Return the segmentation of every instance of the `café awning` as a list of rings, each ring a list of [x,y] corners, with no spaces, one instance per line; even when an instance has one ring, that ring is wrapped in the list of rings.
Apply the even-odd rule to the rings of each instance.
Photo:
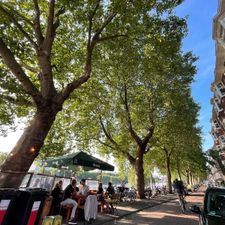
[[[45,167],[51,167],[58,168],[67,167],[71,168],[71,166],[76,165],[90,168],[95,169],[110,171],[114,171],[114,166],[111,165],[106,162],[105,162],[82,151],[75,153],[59,157],[51,158],[45,161]]]

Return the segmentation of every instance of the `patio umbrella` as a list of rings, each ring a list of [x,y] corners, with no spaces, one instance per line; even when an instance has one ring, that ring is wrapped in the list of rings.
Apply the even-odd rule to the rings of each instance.
[[[111,165],[101,160],[86,153],[82,151],[75,153],[59,157],[51,158],[45,161],[45,167],[51,167],[58,168],[67,167],[71,168],[71,166],[76,165],[87,167],[94,169],[105,170],[110,171],[114,171],[114,166]]]

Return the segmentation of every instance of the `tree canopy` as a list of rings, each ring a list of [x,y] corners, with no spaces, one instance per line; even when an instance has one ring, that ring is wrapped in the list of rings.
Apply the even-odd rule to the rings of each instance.
[[[174,8],[183,2],[178,0],[155,1],[151,0],[129,1],[113,0],[109,1],[93,0],[61,0],[39,1],[1,0],[0,5],[0,106],[0,128],[4,133],[6,125],[12,126],[17,118],[25,118],[28,126],[1,168],[1,186],[5,186],[9,179],[6,171],[18,171],[24,173],[29,170],[31,164],[38,155],[43,158],[62,154],[73,149],[85,148],[91,151],[97,149],[99,153],[116,157],[121,167],[125,165],[127,169],[131,164],[136,172],[138,189],[143,198],[144,184],[144,167],[145,155],[151,151],[161,137],[160,143],[175,152],[174,157],[179,155],[178,152],[188,152],[192,148],[186,148],[185,138],[190,137],[189,132],[198,137],[199,131],[195,126],[197,122],[196,117],[198,109],[190,95],[190,86],[196,71],[194,64],[197,58],[189,52],[184,53],[181,49],[183,39],[187,33],[186,20],[175,15]],[[15,176],[10,185],[17,186],[22,179]],[[181,143],[176,142],[176,135],[180,136]],[[198,151],[201,156],[199,141],[197,137]]]

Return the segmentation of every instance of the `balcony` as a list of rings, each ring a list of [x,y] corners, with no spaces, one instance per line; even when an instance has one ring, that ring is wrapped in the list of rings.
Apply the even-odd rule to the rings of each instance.
[[[216,98],[214,98],[214,106],[213,106],[216,113],[218,115],[222,112],[224,111],[218,99]]]
[[[219,123],[220,127],[224,132],[225,130],[225,113],[224,112],[220,113],[220,115],[215,119],[214,117],[214,121],[213,119],[211,123],[213,124],[213,120],[214,122],[215,120]],[[218,130],[215,128],[214,127],[212,124],[212,130],[213,128],[215,132]]]
[[[217,130],[217,129],[221,129],[221,127],[218,121],[216,120],[214,120],[212,124],[213,128]]]
[[[222,148],[225,147],[225,135],[220,135],[222,136],[218,136],[220,137],[218,138],[221,146]]]
[[[216,97],[220,100],[224,97],[225,97],[225,86],[222,81],[218,83],[215,85],[215,87],[214,92]]]
[[[211,132],[211,134],[214,140],[215,144],[218,143],[219,145],[219,142],[217,134],[215,132]]]

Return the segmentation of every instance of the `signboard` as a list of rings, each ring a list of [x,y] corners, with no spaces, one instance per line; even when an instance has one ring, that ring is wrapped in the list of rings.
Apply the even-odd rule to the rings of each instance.
[[[38,213],[40,207],[41,201],[34,201],[31,212],[28,223],[26,224],[29,225],[33,225],[35,224]]]
[[[4,199],[0,201],[0,225],[2,224],[4,217],[6,213],[11,200],[7,199]]]

